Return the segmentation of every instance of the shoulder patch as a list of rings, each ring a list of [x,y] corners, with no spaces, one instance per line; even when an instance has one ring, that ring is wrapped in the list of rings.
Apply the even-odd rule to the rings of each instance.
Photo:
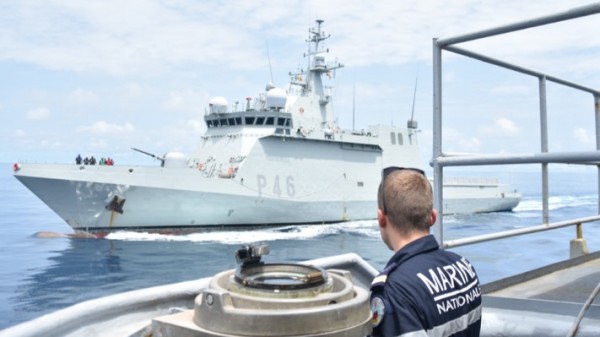
[[[386,281],[388,276],[386,274],[382,274],[374,278],[371,284],[371,286],[381,285],[385,284]]]
[[[380,324],[384,317],[385,311],[385,306],[384,302],[381,298],[376,296],[371,299],[371,303],[372,321],[374,327],[376,327]]]

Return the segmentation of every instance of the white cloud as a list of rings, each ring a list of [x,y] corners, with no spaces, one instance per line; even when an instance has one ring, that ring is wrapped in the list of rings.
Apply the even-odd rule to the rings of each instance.
[[[517,137],[520,133],[520,129],[512,120],[505,118],[499,118],[494,121],[493,126],[484,126],[479,128],[479,134],[486,137],[493,137],[497,136],[504,137]]]
[[[78,88],[69,93],[68,98],[69,102],[73,104],[82,105],[86,105],[96,103],[97,99],[96,95],[93,91],[87,90],[80,88]]]
[[[181,111],[190,114],[197,114],[205,110],[203,109],[208,106],[209,98],[206,92],[191,90],[183,90],[179,91],[173,91],[169,92],[168,97],[162,105],[164,109],[174,111]],[[232,106],[232,101],[228,103]]]
[[[491,92],[494,94],[505,96],[506,95],[523,94],[527,94],[531,93],[533,87],[521,85],[509,85],[503,84],[505,85],[499,85],[492,88]]]
[[[459,131],[455,129],[449,128],[443,128],[443,152],[456,152],[477,153],[481,151],[482,142],[476,137],[468,135]]]
[[[186,125],[192,129],[194,133],[201,134],[205,132],[206,130],[206,124],[203,122],[205,121],[193,120],[188,120]]]
[[[27,111],[26,114],[27,119],[31,121],[39,121],[46,120],[50,118],[50,111],[48,108],[44,107],[40,107],[35,109]]]
[[[183,94],[179,92],[170,92],[167,100],[163,105],[164,108],[170,110],[181,110],[184,105],[184,94]]]
[[[0,59],[11,59],[37,64],[52,69],[87,70],[104,71],[115,74],[140,73],[153,73],[180,63],[202,64],[209,67],[217,63],[233,69],[252,68],[264,60],[264,40],[275,40],[300,44],[306,36],[305,26],[317,17],[326,19],[326,30],[335,32],[336,40],[326,41],[347,64],[362,66],[375,64],[394,65],[431,59],[431,37],[445,37],[507,23],[531,18],[533,12],[540,15],[566,10],[589,2],[585,0],[532,2],[512,1],[489,1],[483,2],[472,0],[445,3],[442,7],[437,1],[386,1],[372,2],[339,0],[335,1],[270,1],[174,2],[164,3],[149,1],[124,2],[115,0],[98,2],[81,2],[61,1],[32,4],[8,1],[0,14],[0,44],[4,46],[0,52]],[[552,32],[552,44],[546,43],[547,31],[517,37],[517,43],[475,42],[476,46],[486,47],[503,55],[514,55],[522,59],[524,50],[534,48],[537,58],[533,61],[539,65],[547,52],[597,46],[597,42],[576,32],[598,30],[598,21],[587,20],[580,26],[566,26]],[[573,52],[566,57],[572,60],[586,60]]]
[[[63,147],[64,145],[62,142],[54,140],[50,140],[44,139],[39,143],[42,148],[51,149],[59,149]]]
[[[501,134],[508,136],[513,137],[519,134],[520,133],[520,129],[512,120],[505,118],[500,118],[495,121],[495,124],[498,128]]]
[[[336,75],[334,95],[335,116],[350,127],[352,104],[352,67],[362,76],[356,87],[357,128],[379,123],[403,125],[410,114],[415,69],[420,75],[415,114],[424,131],[420,136],[422,150],[431,151],[431,78],[430,74],[432,37],[448,37],[562,11],[584,4],[589,0],[529,2],[513,0],[467,0],[440,5],[438,0],[418,0],[369,2],[340,0],[322,1],[228,1],[196,2],[192,1],[78,2],[58,0],[43,3],[5,2],[0,13],[0,64],[12,71],[28,71],[36,81],[20,81],[13,86],[15,96],[3,98],[3,112],[27,110],[19,107],[25,102],[31,107],[42,107],[25,113],[29,121],[57,118],[58,113],[86,111],[68,115],[76,120],[58,124],[43,137],[62,139],[76,124],[86,140],[98,138],[90,145],[100,147],[123,134],[152,137],[158,128],[169,131],[174,144],[185,144],[205,130],[202,116],[210,98],[218,94],[226,97],[231,104],[262,89],[268,78],[265,41],[269,44],[276,85],[282,86],[287,73],[297,65],[306,68],[306,60],[300,56],[306,49],[307,28],[317,17],[325,20],[324,30],[333,36],[323,43],[332,50],[327,60],[337,57],[347,66]],[[532,112],[538,116],[536,79],[524,79],[532,87],[525,87],[519,76],[505,77],[500,71],[487,75],[491,66],[471,67],[476,61],[457,62],[464,58],[444,51],[443,81],[444,109],[446,126],[460,125],[464,133],[444,131],[444,150],[460,152],[491,152],[502,146],[513,150],[530,144],[515,137],[528,137],[528,119]],[[497,37],[463,46],[497,58],[507,57],[509,62],[526,65],[575,82],[598,83],[600,41],[580,32],[600,30],[598,16],[558,24],[558,28],[541,27],[510,35],[509,40]],[[588,142],[591,135],[584,130],[559,133],[551,139],[551,144]],[[10,114],[10,129],[23,128],[32,137],[36,132],[20,124],[23,114]],[[562,118],[580,118],[565,114],[552,120],[553,125],[567,125]],[[501,117],[480,128],[481,119]],[[462,120],[453,118],[455,110],[469,117]],[[469,94],[474,88],[489,96]],[[72,107],[72,103],[94,105],[90,107]],[[569,103],[570,111],[580,109]],[[520,94],[515,100],[507,94]],[[588,125],[577,120],[575,126]],[[535,97],[532,105],[526,98]],[[135,127],[126,120],[135,120]]]
[[[26,136],[26,132],[25,131],[21,129],[17,129],[16,131],[15,129],[14,136],[18,138],[22,138]]]
[[[595,135],[591,133],[587,130],[583,128],[576,128],[573,130],[573,134],[575,138],[580,144],[585,145],[595,145],[596,141],[595,139]]]
[[[207,63],[222,62],[236,68],[247,67],[246,60],[256,60],[260,54],[253,48],[238,48],[251,40],[247,27],[233,26],[231,18],[243,14],[232,10],[229,18],[226,11],[234,9],[227,4],[172,4],[168,6],[153,2],[134,2],[104,1],[100,3],[73,3],[66,0],[42,5],[7,4],[0,15],[0,30],[5,32],[0,39],[3,46],[0,57],[6,59],[10,58],[41,65],[50,69],[89,70],[107,72],[115,74],[142,73],[154,73],[179,62]],[[20,21],[19,25],[14,24],[15,20]],[[256,40],[255,45],[260,46],[260,42]],[[24,31],[19,27],[28,27]]]
[[[105,121],[98,121],[88,126],[81,126],[77,128],[77,132],[82,132],[96,134],[122,134],[124,133],[129,134],[135,132],[135,128],[131,123],[127,122],[121,125],[108,123]]]
[[[137,98],[143,95],[143,89],[139,84],[135,83],[128,83],[123,85],[119,88],[121,95],[131,98]]]
[[[109,148],[108,143],[103,139],[98,139],[90,142],[90,144],[89,144],[91,148],[100,150],[104,150]]]
[[[390,86],[389,83],[377,83],[358,82],[356,85],[356,92],[360,94],[361,97],[367,98],[371,98],[392,97],[397,96],[399,92],[408,91],[409,89],[398,85],[394,86]],[[410,88],[411,92],[414,89]]]

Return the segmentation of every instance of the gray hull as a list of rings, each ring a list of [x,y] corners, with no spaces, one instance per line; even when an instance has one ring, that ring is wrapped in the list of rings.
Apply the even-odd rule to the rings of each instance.
[[[107,232],[117,230],[143,230],[171,232],[209,228],[341,222],[351,220],[374,219],[376,214],[376,192],[378,179],[367,180],[366,174],[376,178],[378,169],[365,174],[362,188],[357,186],[356,180],[341,179],[325,185],[325,180],[312,186],[292,175],[275,178],[280,181],[267,188],[261,176],[255,179],[242,179],[205,178],[194,169],[172,169],[145,167],[81,167],[74,165],[29,164],[24,166],[16,177],[74,229],[90,232]],[[511,210],[519,203],[519,194],[505,191],[501,186],[451,186],[446,186],[444,209],[445,214],[454,214]],[[106,207],[116,195],[124,199],[122,214]],[[280,195],[273,194],[273,189],[281,191]],[[49,172],[55,172],[55,177],[49,178]],[[295,194],[290,197],[287,192]]]

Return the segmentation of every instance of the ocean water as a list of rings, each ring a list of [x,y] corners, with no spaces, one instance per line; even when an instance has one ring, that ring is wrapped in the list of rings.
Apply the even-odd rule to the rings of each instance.
[[[38,232],[71,233],[70,227],[66,224],[12,176],[11,164],[1,164],[0,169],[0,257],[0,329],[25,321],[79,302],[123,291],[210,276],[220,271],[237,267],[232,253],[241,245],[254,242],[267,242],[272,252],[264,260],[292,262],[350,252],[358,253],[376,268],[381,269],[392,254],[381,241],[375,220],[326,225],[293,226],[245,231],[222,231],[176,236],[126,232],[112,233],[104,239],[78,239],[62,237],[50,238],[38,236]],[[457,252],[469,258],[476,268],[483,283],[569,258],[569,240],[575,238],[575,227],[562,229],[457,248]],[[510,173],[502,172],[499,178],[511,184],[523,194],[523,200],[513,212],[451,216],[444,217],[446,240],[541,224],[541,185],[539,174],[535,172]],[[550,194],[551,222],[598,214],[598,201],[596,175],[594,170],[550,173]],[[600,224],[593,223],[584,225],[584,234],[590,251],[600,250]],[[485,173],[486,176],[498,176],[493,173]]]

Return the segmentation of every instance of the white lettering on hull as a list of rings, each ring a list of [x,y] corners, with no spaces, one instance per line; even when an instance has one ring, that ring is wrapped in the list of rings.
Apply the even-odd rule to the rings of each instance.
[[[294,182],[294,177],[290,176],[285,177],[285,183],[285,187],[282,186],[284,183],[279,181],[281,176],[277,175],[269,179],[263,175],[257,175],[257,187],[258,195],[262,196],[265,190],[269,191],[264,194],[280,197],[286,193],[287,197],[294,197],[296,193]]]

